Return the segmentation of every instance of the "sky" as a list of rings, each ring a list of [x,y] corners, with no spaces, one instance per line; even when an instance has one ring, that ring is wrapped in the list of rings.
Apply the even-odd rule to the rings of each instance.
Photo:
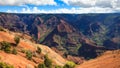
[[[0,0],[0,12],[16,13],[72,13],[76,14],[89,13],[119,13],[120,11],[120,0]]]

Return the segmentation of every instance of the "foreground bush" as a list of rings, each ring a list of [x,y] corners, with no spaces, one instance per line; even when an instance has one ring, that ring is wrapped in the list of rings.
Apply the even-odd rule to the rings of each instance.
[[[32,54],[32,53],[29,49],[26,53],[26,55],[27,59],[31,60],[33,55]]]
[[[0,62],[0,68],[15,68],[13,66],[2,62]]]
[[[62,68],[64,67],[60,66],[56,65],[55,68]]]
[[[18,45],[20,41],[20,37],[16,36],[15,35],[14,40],[16,44],[16,47]]]
[[[12,50],[12,54],[16,54],[15,55],[17,54],[17,50],[15,48]]]
[[[1,50],[3,50],[7,53],[11,53],[11,47],[10,43],[9,43],[5,41],[1,42],[2,47],[1,45]]]
[[[39,63],[38,68],[46,68],[45,64],[43,63],[41,64],[40,65]]]
[[[42,51],[40,47],[37,47],[37,53],[41,53],[41,51]]]
[[[63,68],[74,68],[76,64],[74,62],[70,61],[68,61],[64,66]]]
[[[52,68],[52,60],[47,57],[49,56],[45,55],[45,58],[44,63],[46,67],[51,68]]]
[[[26,53],[26,50],[25,49],[21,49],[22,54],[23,53]]]

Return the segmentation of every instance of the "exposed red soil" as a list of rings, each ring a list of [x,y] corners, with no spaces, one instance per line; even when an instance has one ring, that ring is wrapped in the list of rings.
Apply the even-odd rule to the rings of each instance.
[[[95,59],[90,59],[92,60],[87,61],[80,65],[75,68],[120,68],[120,50],[115,50],[117,51],[108,51],[106,52],[101,56]]]
[[[40,57],[42,57],[47,54],[48,54],[48,56],[51,60],[52,58],[53,63],[58,65],[62,65],[63,66],[66,62],[67,61],[58,54],[48,47],[47,46],[33,43],[28,39],[23,39],[21,38],[20,42],[16,48],[17,48],[18,54],[17,55],[11,54],[6,53],[2,51],[0,51],[0,59],[1,57],[0,61],[5,62],[12,65],[16,68],[26,68],[27,67],[34,68],[34,65],[35,67],[38,63],[42,63],[43,62],[43,58]],[[0,30],[0,42],[5,41],[12,43],[16,43],[14,42],[14,38],[16,34],[17,33],[7,31],[5,32],[1,32]],[[33,57],[32,60],[28,60],[25,55],[25,54],[21,52],[21,49],[28,50],[32,50],[30,51],[35,52],[37,48],[38,45],[42,50],[42,51],[41,55],[38,54],[39,57]]]

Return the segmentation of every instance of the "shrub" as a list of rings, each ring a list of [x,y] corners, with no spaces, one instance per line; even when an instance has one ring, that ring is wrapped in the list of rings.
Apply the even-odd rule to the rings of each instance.
[[[63,68],[74,68],[76,64],[74,62],[68,61],[64,66]]]
[[[1,27],[0,27],[0,31],[6,31]]]
[[[1,45],[1,50],[3,50],[7,53],[11,53],[11,47],[10,43],[9,43],[5,41],[1,42],[2,47]]]
[[[31,60],[33,55],[32,54],[32,53],[29,49],[26,53],[26,55],[27,59]]]
[[[62,68],[64,67],[60,66],[56,65],[55,68]]]
[[[37,47],[37,53],[41,53],[41,51],[42,51],[40,47]]]
[[[46,67],[51,68],[52,68],[52,60],[49,59],[47,55],[45,55],[44,65],[45,63]]]
[[[38,68],[46,68],[45,64],[43,62],[42,64],[38,64]]]
[[[12,54],[16,54],[15,55],[17,54],[17,50],[15,48],[12,50]]]
[[[15,35],[14,40],[16,44],[17,45],[18,45],[20,41],[20,37],[16,36]]]
[[[0,62],[0,68],[15,68],[13,66],[2,62]]]
[[[21,49],[22,54],[23,53],[26,53],[26,50],[25,49]]]

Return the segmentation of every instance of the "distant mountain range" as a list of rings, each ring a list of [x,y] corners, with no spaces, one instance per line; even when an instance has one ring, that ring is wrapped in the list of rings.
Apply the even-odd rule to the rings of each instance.
[[[91,58],[95,58],[98,54],[104,52],[102,51],[108,50],[119,49],[120,47],[120,14],[14,14],[4,13],[0,13],[0,26],[1,26],[8,29],[12,31],[24,33],[32,36],[34,40],[38,43],[44,44],[50,47],[53,47],[64,53],[64,55],[81,56],[85,57],[87,59]]]

